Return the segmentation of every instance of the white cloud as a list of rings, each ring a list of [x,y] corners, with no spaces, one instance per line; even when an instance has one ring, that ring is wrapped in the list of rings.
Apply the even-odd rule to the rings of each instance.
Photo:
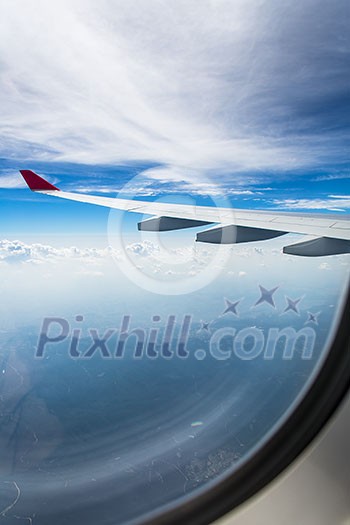
[[[189,193],[193,195],[217,197],[222,197],[230,195],[250,196],[255,195],[260,195],[262,191],[255,191],[242,187],[243,184],[253,184],[257,182],[255,179],[250,178],[244,182],[239,179],[233,187],[224,187],[216,180],[213,174],[205,173],[201,170],[182,168],[171,166],[162,166],[144,170],[137,175],[126,184],[122,191],[127,193],[127,195],[148,196],[153,196],[162,191],[167,194],[177,193]]]
[[[148,257],[158,253],[160,249],[159,246],[149,241],[145,240],[146,241],[136,242],[126,246],[126,250],[131,253],[138,256],[144,257]]]
[[[307,209],[320,210],[325,209],[331,211],[345,211],[350,208],[350,196],[333,195],[329,195],[328,198],[322,199],[285,199],[281,200],[277,199],[273,201],[277,206],[289,209]]]
[[[350,201],[350,195],[329,195],[330,198],[335,199],[345,199],[349,201]]]
[[[19,176],[18,171],[14,171],[16,172],[12,172],[0,174],[0,188],[11,189],[23,188],[27,187],[22,177]]]
[[[313,180],[317,182],[320,181],[330,181],[335,180],[350,179],[350,174],[348,173],[333,173],[335,174],[322,175],[314,178]]]
[[[0,262],[13,263],[32,263],[36,264],[41,262],[48,261],[54,262],[58,260],[79,260],[90,263],[96,260],[103,259],[110,257],[119,258],[119,252],[111,247],[101,249],[91,248],[81,249],[77,247],[68,247],[56,248],[51,246],[38,243],[28,244],[18,240],[6,240],[0,240]]]
[[[77,162],[114,164],[131,161],[152,161],[166,166],[165,180],[175,180],[181,174],[182,180],[191,180],[204,171],[219,182],[224,175],[233,183],[248,170],[276,170],[280,172],[323,164],[325,157],[342,160],[345,148],[338,142],[345,139],[345,132],[338,136],[329,124],[319,125],[320,112],[312,111],[319,104],[325,110],[330,92],[341,92],[344,63],[344,39],[348,29],[342,16],[343,2],[337,2],[337,9],[321,4],[305,3],[225,1],[179,1],[175,3],[156,0],[128,2],[121,1],[63,0],[56,2],[14,0],[0,5],[0,47],[2,74],[0,84],[0,135],[3,145],[1,155],[15,154],[42,160],[61,160]]]

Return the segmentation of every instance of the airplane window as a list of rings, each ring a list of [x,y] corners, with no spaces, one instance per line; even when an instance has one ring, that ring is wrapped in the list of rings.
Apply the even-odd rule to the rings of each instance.
[[[0,525],[42,525],[207,524],[259,491],[299,455],[329,418],[348,389],[349,353],[350,204],[349,183],[349,2],[178,1],[94,2],[90,0],[47,2],[0,2]]]
[[[1,320],[1,424],[2,516],[6,524],[16,516],[34,523],[123,523],[133,520],[152,520],[170,506],[181,506],[243,470],[282,428],[311,387],[326,362],[345,303],[349,274],[349,255],[300,257],[283,252],[283,247],[300,243],[302,235],[277,235],[260,242],[223,242],[194,242],[194,238],[212,227],[212,222],[174,230],[171,218],[153,226],[142,213],[130,214],[108,209],[108,232],[107,239],[89,238],[74,247],[62,247],[61,240],[48,244],[8,240],[1,242],[2,291]],[[176,203],[191,211],[196,209],[198,197],[185,194],[147,201],[159,206]],[[203,213],[214,210],[221,216],[239,219],[225,198],[208,199]],[[132,198],[135,209],[141,205],[129,188],[141,186],[137,176],[120,192],[118,199]],[[235,235],[261,235],[257,230],[243,230]],[[47,202],[53,196],[33,195]]]

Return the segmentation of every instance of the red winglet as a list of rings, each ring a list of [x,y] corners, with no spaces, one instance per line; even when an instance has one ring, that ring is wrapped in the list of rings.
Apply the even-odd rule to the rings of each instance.
[[[37,174],[30,170],[19,170],[21,174],[25,180],[27,184],[32,191],[60,191],[58,188],[48,182]]]

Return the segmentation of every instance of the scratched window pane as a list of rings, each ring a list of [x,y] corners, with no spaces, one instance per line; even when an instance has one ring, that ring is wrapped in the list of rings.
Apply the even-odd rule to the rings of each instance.
[[[2,241],[1,364],[1,424],[0,433],[1,493],[4,523],[13,515],[35,517],[34,523],[61,523],[65,519],[87,523],[110,523],[111,517],[119,523],[196,492],[242,464],[282,422],[316,374],[327,352],[327,345],[346,284],[348,265],[348,255],[326,259],[292,257],[281,253],[281,240],[272,240],[261,246],[228,247],[221,273],[205,288],[186,295],[158,295],[142,289],[127,279],[110,252],[115,248],[64,248],[13,241]],[[133,255],[142,265],[147,250],[152,253],[154,240],[129,242]],[[193,240],[181,235],[181,248],[173,244],[171,250],[189,249]],[[160,267],[162,285],[184,272],[169,274]],[[152,257],[161,265],[161,258],[157,250]],[[182,265],[190,271],[194,261]],[[203,258],[214,247],[205,247]]]
[[[0,525],[118,525],[158,513],[206,491],[248,463],[285,422],[314,383],[328,354],[349,285],[350,252],[349,215],[349,2],[178,1],[94,2],[88,0],[0,3]]]

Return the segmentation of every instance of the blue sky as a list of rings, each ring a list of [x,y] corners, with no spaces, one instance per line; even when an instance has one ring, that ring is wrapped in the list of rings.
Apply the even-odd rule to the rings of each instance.
[[[121,191],[122,196],[150,200],[166,196],[172,201],[177,202],[181,201],[183,196],[190,195],[198,204],[213,205],[212,197],[216,198],[221,195],[228,195],[232,207],[258,209],[278,209],[298,212],[337,213],[342,215],[350,210],[350,191],[348,178],[325,173],[320,170],[297,175],[289,174],[278,181],[271,172],[264,175],[265,183],[257,181],[245,185],[240,182],[236,187],[226,183],[219,183],[215,188],[215,182],[211,178],[212,186],[202,192],[200,188],[200,182],[192,187],[189,181],[155,181],[143,175],[153,168],[132,163],[128,166],[85,165],[69,163],[1,160],[0,171],[9,187],[0,188],[0,233],[2,237],[28,235],[38,240],[44,235],[105,235],[109,210],[101,207],[60,200],[30,192],[22,180],[17,168],[30,167],[66,191],[78,191],[109,196],[117,196]],[[140,216],[135,214],[129,214],[125,223],[131,230],[135,229]]]
[[[348,2],[257,2],[178,2],[174,5],[156,1],[141,2],[133,9],[122,3],[86,1],[40,4],[40,11],[26,4],[20,9],[7,1],[0,8],[0,50],[1,54],[0,99],[0,234],[2,238],[31,235],[35,241],[47,235],[106,235],[108,210],[34,195],[27,190],[17,171],[22,168],[34,169],[65,190],[116,195],[127,183],[129,196],[150,199],[168,195],[176,201],[182,195],[192,194],[198,203],[211,205],[210,196],[227,195],[233,206],[248,208],[277,208],[283,210],[346,213],[350,208],[350,105],[348,74],[350,67],[350,39],[347,24],[350,9]],[[133,216],[125,223],[133,229],[139,217]]]

